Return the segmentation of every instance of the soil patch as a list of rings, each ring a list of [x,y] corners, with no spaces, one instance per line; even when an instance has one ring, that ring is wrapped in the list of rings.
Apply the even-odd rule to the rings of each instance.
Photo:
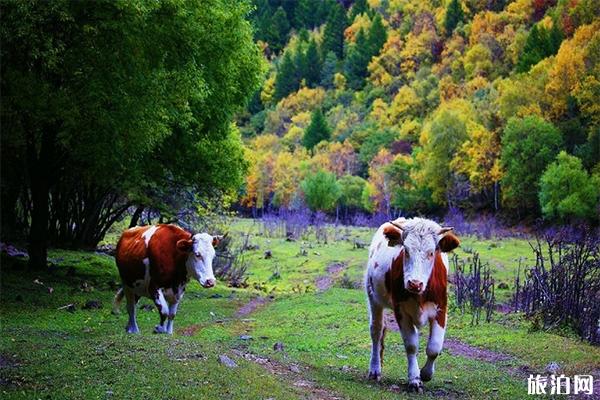
[[[326,270],[327,275],[321,276],[318,277],[315,282],[318,291],[321,292],[328,290],[333,284],[335,279],[340,275],[343,270],[347,268],[347,263],[336,262],[329,265]]]

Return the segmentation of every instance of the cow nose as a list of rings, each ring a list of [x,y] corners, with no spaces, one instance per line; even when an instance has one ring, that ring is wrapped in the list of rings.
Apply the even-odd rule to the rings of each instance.
[[[408,283],[408,289],[411,291],[417,292],[421,292],[423,287],[423,283],[417,280],[409,280]]]
[[[211,288],[215,286],[216,281],[213,279],[208,279],[203,285],[204,288]]]

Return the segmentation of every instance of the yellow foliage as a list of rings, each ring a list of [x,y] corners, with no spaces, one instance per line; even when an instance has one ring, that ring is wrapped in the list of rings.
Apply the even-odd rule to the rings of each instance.
[[[294,148],[301,145],[301,143],[304,133],[304,129],[301,128],[295,125],[291,125],[288,131],[282,139],[282,143],[290,148]]]
[[[418,142],[420,133],[422,129],[422,124],[416,119],[412,119],[404,122],[401,126],[399,132],[399,138],[403,140],[408,140],[413,143]]]
[[[463,92],[461,86],[455,83],[450,75],[445,75],[439,82],[439,89],[440,101],[443,102],[449,101],[453,99],[457,98],[461,96]]]
[[[464,56],[464,66],[465,72],[468,78],[471,78],[478,75],[489,76],[493,68],[491,53],[487,46],[478,43],[471,47]]]
[[[353,22],[344,32],[345,41],[351,43],[355,43],[355,38],[358,32],[362,29],[365,34],[369,31],[372,22],[367,14],[363,13],[356,16]]]
[[[384,171],[385,167],[391,163],[394,158],[387,148],[382,148],[372,160],[369,164],[369,168],[368,170],[369,176],[368,180],[369,200],[377,211],[387,212],[389,211],[391,196],[391,191]]]
[[[275,204],[281,207],[289,207],[292,200],[299,186],[300,181],[299,177],[300,169],[300,160],[296,159],[291,153],[285,151],[280,153],[276,156],[273,168],[273,186],[274,200]]]
[[[389,114],[392,124],[399,124],[408,118],[414,117],[422,103],[415,90],[410,87],[405,85],[400,88],[397,94],[394,98],[389,108]]]
[[[387,127],[391,126],[391,122],[389,117],[388,104],[384,100],[380,98],[376,98],[372,104],[372,110],[369,115],[370,119],[376,122],[379,127]]]
[[[500,145],[499,138],[480,124],[470,121],[467,125],[468,140],[463,143],[458,152],[450,163],[450,167],[457,172],[467,176],[474,190],[478,191],[482,191],[488,188],[501,179],[501,171],[499,165]]]
[[[334,78],[334,86],[336,90],[341,91],[345,89],[346,85],[346,79],[344,75],[340,73],[335,73]]]
[[[262,103],[267,106],[272,105],[273,101],[273,97],[275,90],[275,75],[271,75],[264,83],[261,91],[260,96]]]
[[[546,87],[546,94],[553,99],[551,112],[553,117],[558,118],[566,111],[568,97],[576,88],[581,86],[580,82],[585,78],[588,67],[586,61],[588,54],[589,43],[595,40],[600,40],[600,21],[597,21],[592,24],[579,27],[575,32],[573,38],[563,41],[559,50],[555,58],[554,64],[549,73],[549,81]]]
[[[374,86],[383,87],[388,87],[392,82],[394,77],[399,76],[401,73],[399,66],[402,60],[400,54],[404,45],[404,43],[398,31],[393,30],[389,32],[387,40],[378,56],[374,57],[369,64],[368,68],[369,72],[369,80]]]
[[[574,89],[573,94],[578,101],[582,113],[590,118],[592,126],[600,126],[600,82],[596,76],[588,75],[585,79],[579,82]]]
[[[291,117],[292,124],[293,124],[303,129],[304,129],[310,124],[311,118],[311,113],[307,111],[303,112],[301,112]]]

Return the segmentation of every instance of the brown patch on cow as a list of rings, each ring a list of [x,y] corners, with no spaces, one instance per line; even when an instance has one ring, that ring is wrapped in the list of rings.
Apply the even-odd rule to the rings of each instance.
[[[153,286],[160,288],[176,288],[187,281],[187,274],[186,261],[189,254],[178,249],[177,242],[183,239],[188,240],[192,234],[174,225],[159,225],[156,231],[149,241],[148,250],[148,256],[150,260],[150,275]]]
[[[122,281],[126,285],[132,288],[135,281],[144,279],[145,271],[145,266],[142,260],[147,257],[147,251],[145,241],[142,235],[152,226],[144,226],[130,229],[124,231],[117,245],[115,258]]]
[[[388,246],[392,247],[402,243],[402,231],[399,229],[390,224],[388,224],[384,227],[383,231],[383,235],[387,238],[388,242]]]
[[[435,255],[434,266],[425,291],[423,294],[419,295],[412,293],[405,289],[403,275],[403,260],[404,250],[403,248],[397,258],[393,260],[391,268],[386,272],[385,279],[385,286],[388,293],[390,293],[392,306],[398,318],[399,315],[398,304],[411,298],[417,301],[421,307],[427,302],[432,302],[438,306],[438,311],[436,320],[441,327],[445,327],[446,323],[447,301],[447,272],[439,251]]]
[[[450,232],[444,235],[439,242],[438,246],[442,252],[449,252],[453,250],[459,246],[460,244],[460,239],[452,233]]]
[[[420,303],[422,305],[426,302],[432,302],[438,306],[438,312],[436,318],[436,320],[441,327],[444,328],[446,323],[447,301],[447,288],[448,284],[447,279],[447,271],[442,259],[441,254],[438,250],[435,255],[434,267],[433,268],[432,273],[429,279],[425,293],[421,296],[422,300]]]
[[[378,268],[379,265],[378,262],[375,262],[373,266],[374,269]]]
[[[387,330],[385,324],[385,322],[382,331],[380,343],[380,362],[383,367],[384,355],[385,342],[386,330]]]

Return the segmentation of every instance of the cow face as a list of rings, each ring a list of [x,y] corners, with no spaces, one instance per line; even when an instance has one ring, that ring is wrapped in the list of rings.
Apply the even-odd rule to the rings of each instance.
[[[215,255],[215,248],[223,237],[217,236],[212,236],[206,233],[194,234],[190,240],[181,240],[177,243],[177,247],[181,250],[189,253],[186,265],[189,277],[197,280],[203,287],[208,288],[213,287],[216,282],[213,271],[212,265]]]
[[[388,246],[402,246],[403,250],[400,255],[402,259],[404,286],[407,291],[417,294],[424,293],[433,270],[437,251],[446,252],[451,251],[459,245],[459,239],[451,233],[452,228],[443,228],[432,221],[420,219],[414,219],[409,221],[405,220],[391,222],[392,226],[387,225],[384,229],[384,234],[388,240]]]

